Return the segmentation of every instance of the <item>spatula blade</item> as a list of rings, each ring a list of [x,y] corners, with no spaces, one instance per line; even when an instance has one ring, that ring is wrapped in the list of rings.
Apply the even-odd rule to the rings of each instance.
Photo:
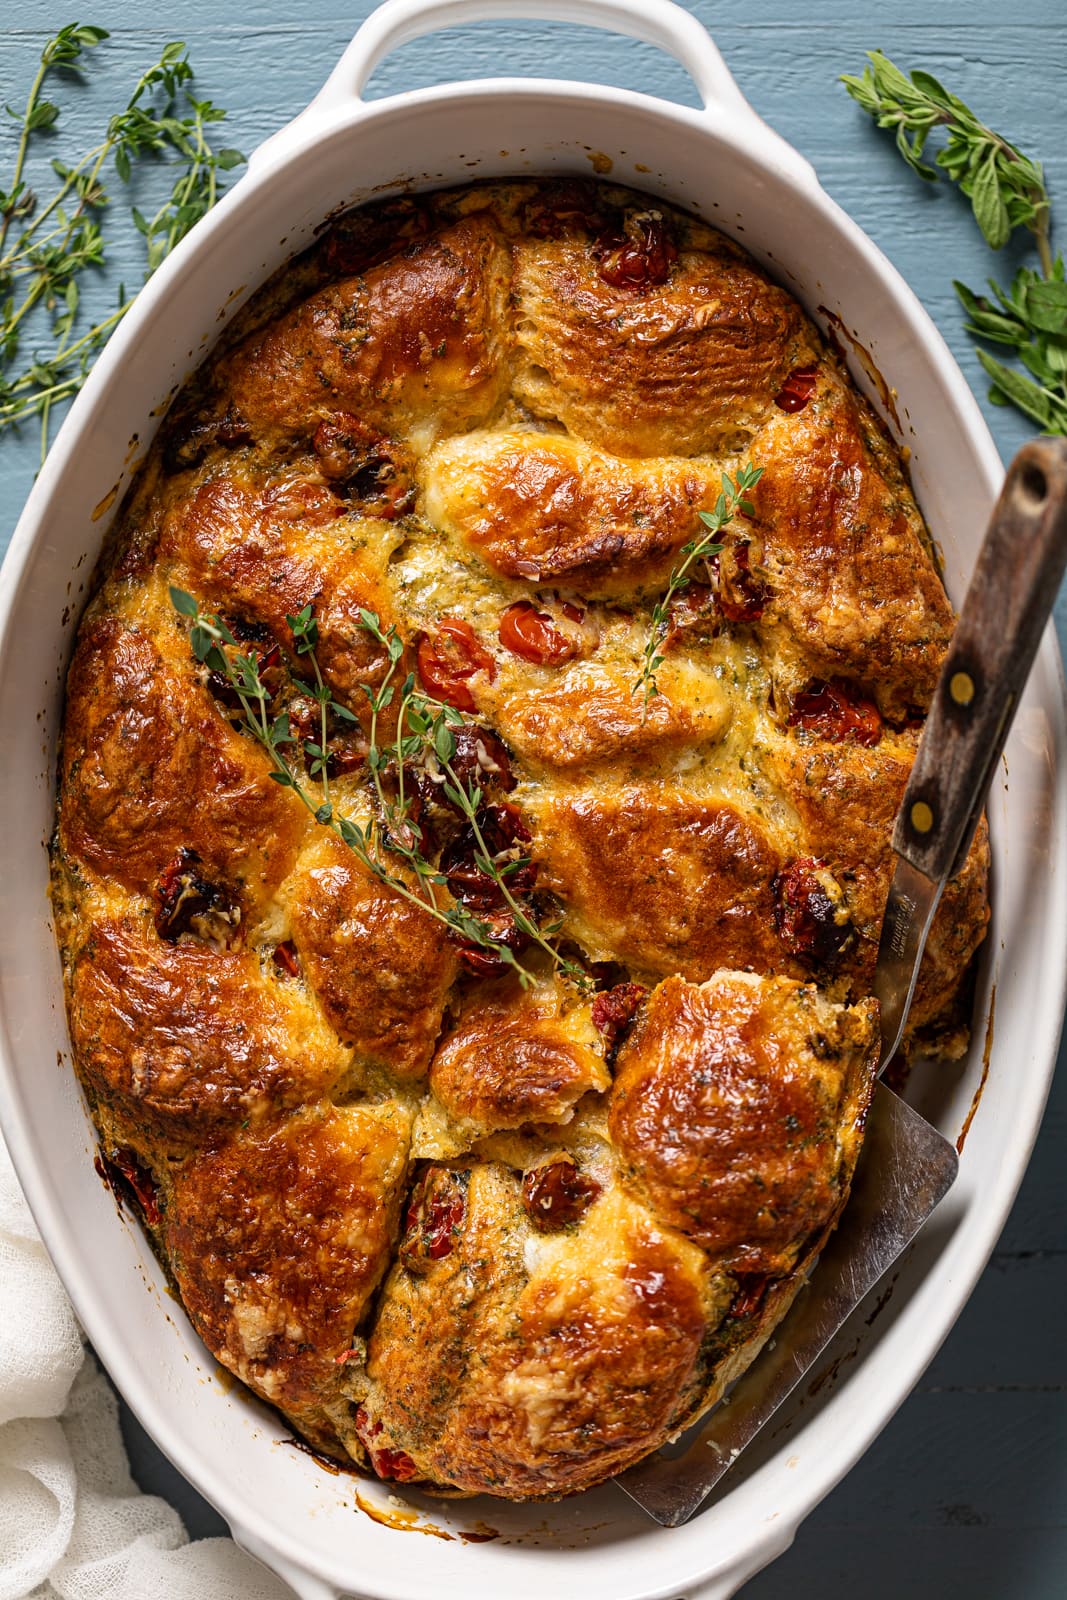
[[[905,1250],[952,1185],[958,1169],[957,1151],[939,1132],[882,1083],[878,1083],[848,1205],[818,1261],[817,1268],[769,1345],[731,1390],[728,1404],[720,1404],[683,1441],[684,1450],[668,1446],[613,1480],[659,1524],[676,1527],[690,1519],[731,1464],[805,1376],[855,1308]]]

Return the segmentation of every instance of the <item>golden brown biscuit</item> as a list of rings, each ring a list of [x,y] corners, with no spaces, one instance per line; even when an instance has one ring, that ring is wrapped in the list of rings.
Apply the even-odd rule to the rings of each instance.
[[[204,1149],[177,1172],[163,1224],[163,1240],[185,1305],[197,1329],[226,1366],[263,1397],[300,1417],[304,1426],[322,1433],[320,1414],[339,1395],[344,1355],[388,1261],[406,1163],[407,1133],[404,1117],[394,1109],[352,1107],[308,1112]]]
[[[69,855],[133,891],[153,895],[161,875],[183,848],[197,852],[206,877],[230,885],[240,900],[258,904],[290,870],[307,820],[294,799],[269,781],[266,757],[221,717],[189,665],[182,672],[170,667],[149,634],[103,615],[82,629],[71,669],[61,771],[60,839]]]
[[[875,1002],[848,1011],[832,1007],[812,988],[781,979],[767,982],[735,974],[721,975],[698,988],[671,977],[656,989],[620,1055],[610,1100],[609,1124],[625,1178],[658,1214],[703,1247],[716,1262],[733,1271],[784,1277],[813,1239],[820,1237],[842,1202],[862,1138],[880,1043]]]
[[[515,393],[536,415],[560,421],[572,433],[624,456],[694,456],[743,447],[764,419],[791,368],[804,364],[814,345],[797,305],[720,236],[705,234],[709,248],[683,251],[663,282],[613,285],[601,275],[595,247],[576,230],[559,239],[521,243],[515,250],[516,337],[518,356]]]
[[[337,839],[331,836],[316,841],[302,858],[287,887],[286,899],[295,946],[326,1014],[342,1038],[366,1064],[385,1067],[401,1078],[424,1076],[440,1030],[446,998],[456,972],[455,957],[438,926],[371,875]]]

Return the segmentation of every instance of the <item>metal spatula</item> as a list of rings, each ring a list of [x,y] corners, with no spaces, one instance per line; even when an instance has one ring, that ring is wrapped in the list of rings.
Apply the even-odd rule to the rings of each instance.
[[[1023,446],[1011,465],[992,517],[931,706],[892,837],[898,860],[889,892],[873,987],[881,1007],[882,1071],[900,1043],[928,931],[944,886],[962,865],[974,835],[991,780],[1067,563],[1067,440],[1041,439]],[[672,1527],[688,1521],[743,1450],[814,1364],[848,1317],[913,1239],[955,1180],[958,1162],[954,1146],[883,1084],[878,1084],[847,1208],[775,1340],[732,1388],[728,1405],[717,1407],[676,1446],[667,1447],[614,1479],[657,1522]]]

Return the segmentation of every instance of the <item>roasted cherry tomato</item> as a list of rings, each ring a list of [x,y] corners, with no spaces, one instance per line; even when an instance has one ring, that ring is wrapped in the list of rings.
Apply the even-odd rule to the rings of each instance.
[[[526,661],[541,665],[560,665],[574,658],[580,651],[580,641],[556,628],[551,613],[539,609],[530,601],[523,600],[514,603],[504,612],[499,625],[498,636],[503,646]],[[563,613],[570,621],[581,621],[583,614],[575,607],[563,606]]]
[[[818,680],[793,698],[788,719],[789,725],[814,733],[829,741],[854,743],[869,747],[877,745],[882,735],[882,717],[874,702],[866,698],[855,684],[843,678],[834,678],[827,682]]]
[[[522,1202],[531,1222],[539,1232],[555,1231],[576,1222],[601,1191],[601,1186],[594,1180],[582,1174],[569,1156],[559,1156],[524,1173],[522,1188]]]
[[[603,239],[598,248],[598,273],[603,280],[614,288],[639,288],[666,283],[671,266],[677,259],[678,251],[669,225],[659,212],[649,211],[630,215],[626,220],[623,236]]]
[[[468,622],[457,618],[442,618],[434,635],[421,635],[417,648],[417,660],[419,675],[424,686],[430,694],[460,710],[471,712],[475,710],[475,702],[467,681],[480,671],[486,672],[491,682],[495,675],[495,664],[492,657],[479,642]]]
[[[790,373],[774,401],[777,407],[787,413],[796,413],[804,409],[814,393],[818,379],[818,367],[796,368]]]

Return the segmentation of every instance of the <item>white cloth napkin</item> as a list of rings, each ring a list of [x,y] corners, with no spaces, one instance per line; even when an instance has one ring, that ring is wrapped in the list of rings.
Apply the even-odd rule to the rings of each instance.
[[[225,1537],[190,1542],[178,1514],[160,1498],[142,1494],[132,1479],[120,1433],[116,1400],[95,1360],[86,1350],[71,1306],[41,1242],[0,1137],[0,1600],[293,1600],[292,1591]]]

